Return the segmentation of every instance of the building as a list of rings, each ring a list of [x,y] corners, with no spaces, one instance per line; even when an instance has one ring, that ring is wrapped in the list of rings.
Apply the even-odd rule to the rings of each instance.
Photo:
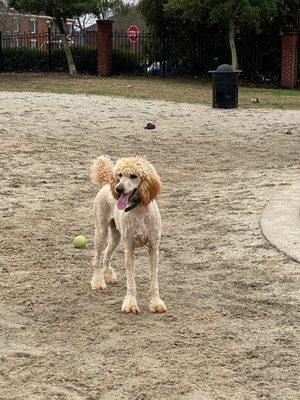
[[[143,33],[147,33],[148,29],[144,20],[142,16],[138,10],[136,6],[131,6],[128,12],[126,13],[116,13],[112,18],[114,22],[113,26],[113,30],[120,32],[127,32],[128,28],[132,25],[133,25],[137,26],[140,32]]]
[[[113,31],[120,33],[122,32],[127,33],[128,29],[131,25],[136,25],[139,29],[141,33],[146,33],[149,31],[143,18],[138,10],[136,6],[131,6],[128,11],[129,12],[123,13],[117,13],[111,16],[110,20],[113,20]],[[84,30],[88,32],[91,31],[97,31],[97,24],[95,23],[89,26]]]
[[[9,7],[9,0],[0,0],[0,30],[4,36],[12,35],[16,36],[21,35],[31,35],[31,38],[34,40],[37,35],[47,32],[48,26],[52,27],[53,31],[56,31],[56,28],[52,18],[48,16],[43,15],[39,15],[23,14],[14,9]],[[72,34],[74,29],[75,19],[69,19],[66,26],[67,34]]]

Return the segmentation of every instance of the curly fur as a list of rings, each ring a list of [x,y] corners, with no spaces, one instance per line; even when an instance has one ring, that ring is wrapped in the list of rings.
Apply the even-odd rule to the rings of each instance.
[[[162,192],[162,185],[159,177],[151,163],[142,157],[121,158],[113,165],[109,157],[101,156],[94,161],[91,176],[93,181],[103,185],[95,199],[94,206],[95,222],[96,220],[94,271],[91,283],[92,289],[97,290],[105,289],[107,283],[115,283],[117,279],[114,271],[110,265],[110,259],[121,238],[125,248],[125,261],[127,276],[127,294],[124,299],[122,311],[135,313],[139,311],[136,298],[135,274],[134,269],[134,247],[148,246],[150,265],[150,312],[165,312],[166,308],[159,295],[158,280],[158,251],[161,233],[161,220],[159,210],[155,198]],[[128,186],[128,193],[136,193],[140,197],[141,203],[135,208],[127,213],[115,207],[120,196],[115,189],[118,184]],[[100,259],[104,248],[103,265],[103,271],[100,267]]]
[[[150,174],[144,176],[139,190],[141,201],[144,206],[146,206],[152,201],[161,193],[162,189],[162,185],[160,180],[158,176],[155,171],[152,171],[148,173]]]
[[[99,183],[100,185],[109,184],[113,195],[117,200],[120,196],[116,193],[115,188],[118,182],[113,173],[115,171],[119,171],[123,174],[135,174],[139,176],[141,180],[141,184],[139,190],[141,201],[144,206],[146,206],[160,194],[162,190],[162,184],[153,166],[143,157],[135,157],[119,159],[114,166],[110,158],[104,156],[100,156],[93,162],[91,170],[91,178],[94,183]]]
[[[113,178],[112,171],[113,165],[109,157],[104,156],[100,156],[96,159],[95,159],[92,165],[91,170],[91,179],[93,183],[98,183],[101,185],[103,185],[111,182]]]

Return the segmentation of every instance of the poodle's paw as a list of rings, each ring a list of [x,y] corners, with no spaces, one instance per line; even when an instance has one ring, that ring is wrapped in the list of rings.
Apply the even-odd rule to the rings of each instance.
[[[123,302],[122,308],[122,312],[127,313],[135,313],[135,314],[139,313],[139,309],[137,303],[136,297],[135,297],[131,295],[126,295]]]
[[[150,312],[155,313],[163,313],[167,311],[167,308],[162,300],[158,297],[151,298],[149,308]]]
[[[91,280],[91,284],[92,290],[101,291],[107,288],[104,278],[98,273],[94,273],[92,278]]]
[[[116,273],[115,272],[112,268],[109,268],[107,272],[104,272],[104,278],[106,283],[114,284],[118,282],[118,278]]]

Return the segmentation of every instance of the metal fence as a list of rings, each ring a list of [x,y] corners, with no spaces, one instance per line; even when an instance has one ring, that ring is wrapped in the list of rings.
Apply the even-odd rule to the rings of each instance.
[[[124,63],[132,65],[132,70],[139,74],[167,76],[186,75],[195,75],[203,77],[208,76],[208,70],[213,68],[222,62],[228,60],[228,52],[220,42],[210,35],[197,36],[196,41],[186,37],[180,43],[175,39],[170,36],[158,36],[150,33],[140,32],[136,42],[130,42],[127,32],[113,32],[112,39],[113,53],[123,55]]]
[[[54,71],[65,70],[66,62],[63,50],[61,35],[57,32],[52,32],[50,26],[46,32],[35,34],[26,33],[14,34],[4,34],[0,32],[0,71],[14,71],[12,70],[24,71],[31,70]],[[75,53],[78,48],[89,50],[87,49],[97,50],[97,31],[91,32],[74,32],[67,36],[67,41]]]
[[[182,76],[194,76],[202,78],[208,78],[208,71],[214,69],[221,64],[231,62],[230,52],[226,37],[226,32],[216,28],[213,32],[200,31],[192,35],[184,35],[179,39],[171,34],[163,34],[159,36],[145,32],[140,32],[135,42],[130,41],[127,32],[118,31],[112,33],[113,59],[113,74],[125,73],[137,75]],[[0,71],[67,71],[67,66],[60,35],[49,28],[47,32],[39,34],[30,34],[6,35],[0,33]],[[240,77],[244,81],[254,83],[267,83],[278,84],[280,75],[280,61],[281,41],[280,37],[253,34],[253,32],[243,30],[237,34],[236,40],[239,59],[239,68],[243,71]],[[90,31],[86,32],[74,32],[67,37],[78,66],[79,72],[96,73],[97,63],[97,31]]]
[[[280,32],[275,32],[267,34],[263,32],[257,34],[249,29],[245,28],[238,33],[236,40],[239,59],[239,67],[242,71],[240,78],[242,80],[249,83],[259,83],[276,85],[280,85],[281,61],[281,46],[282,38]]]
[[[60,33],[56,32],[52,32],[50,26],[47,31],[42,33],[34,34],[30,33],[8,34],[4,34],[0,32],[2,41],[2,49],[9,48],[17,48],[21,47],[26,48],[37,49],[43,51],[45,51],[50,48],[62,48],[62,42]],[[97,47],[97,31],[83,32],[75,32],[74,33],[67,35],[67,40],[70,45],[74,45],[89,46],[95,48]]]
[[[209,78],[208,71],[214,69],[219,65],[225,63],[231,64],[231,56],[226,33],[219,28],[212,32],[199,32],[193,36],[184,36],[179,40],[171,35],[163,35],[159,37],[153,34],[141,32],[138,39],[135,43],[131,43],[126,32],[114,32],[112,37],[113,49],[116,53],[122,53],[124,63],[132,65],[132,73],[141,74],[167,76],[194,76],[202,78]],[[263,34],[255,34],[248,30],[243,30],[237,34],[236,41],[239,60],[239,67],[242,71],[240,79],[247,82],[279,84],[280,78],[281,35],[273,36],[267,36]]]

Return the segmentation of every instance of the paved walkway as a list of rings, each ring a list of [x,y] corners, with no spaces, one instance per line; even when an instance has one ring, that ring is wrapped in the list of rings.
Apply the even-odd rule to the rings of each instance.
[[[260,222],[262,233],[269,242],[279,250],[283,252],[294,260],[300,263],[300,177],[293,185],[277,194],[277,196],[266,206],[261,218]]]

